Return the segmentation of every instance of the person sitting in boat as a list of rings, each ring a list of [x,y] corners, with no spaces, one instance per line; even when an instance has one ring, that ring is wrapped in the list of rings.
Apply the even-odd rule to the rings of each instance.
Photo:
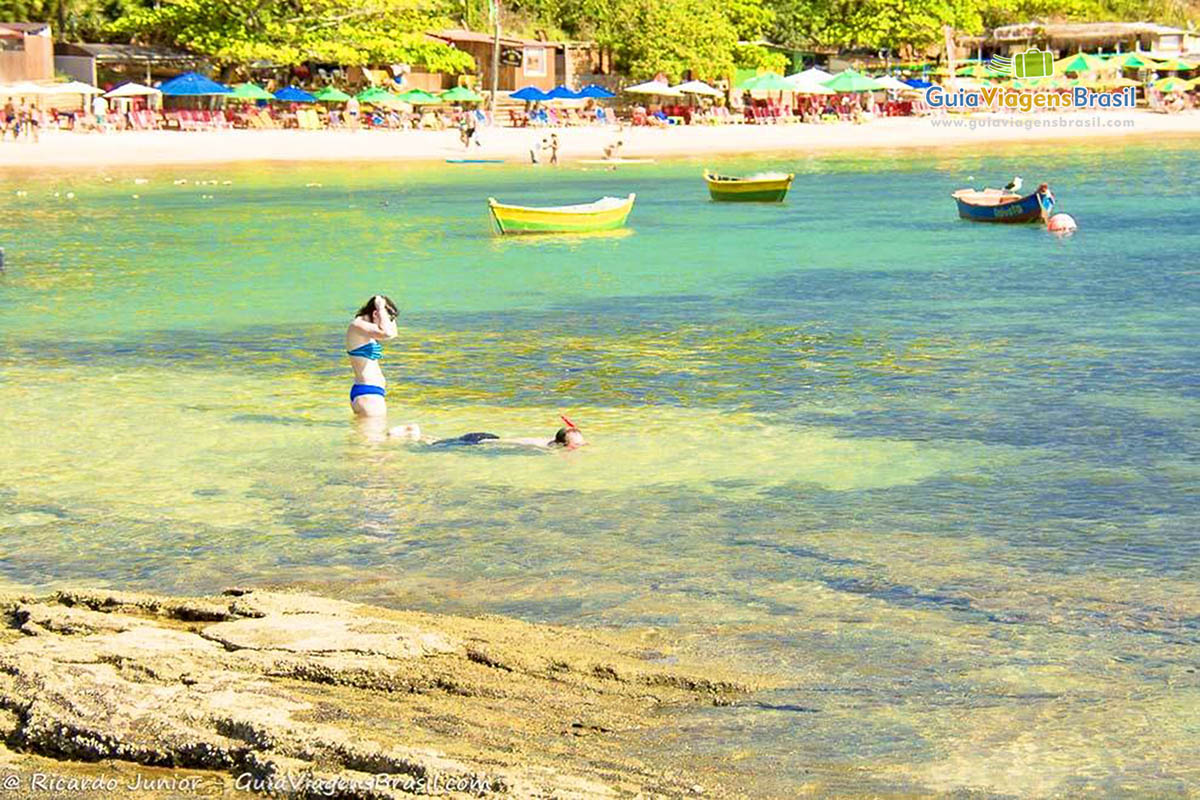
[[[553,437],[548,440],[543,437],[502,437],[492,433],[482,432],[474,432],[451,438],[437,439],[423,435],[417,422],[391,428],[389,432],[390,437],[403,440],[418,442],[429,447],[467,447],[474,446],[532,448],[544,450],[558,449],[575,450],[588,444],[579,428],[566,417],[560,417],[566,425],[558,429]]]
[[[399,312],[396,305],[388,296],[375,295],[357,311],[346,332],[345,346],[354,374],[354,382],[350,391],[350,403],[355,414],[360,417],[382,418],[386,416],[386,382],[379,363],[382,353],[381,340],[394,338],[397,334],[396,321]]]

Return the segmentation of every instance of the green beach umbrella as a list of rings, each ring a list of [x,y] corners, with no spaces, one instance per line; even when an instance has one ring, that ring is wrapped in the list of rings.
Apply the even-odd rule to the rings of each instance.
[[[1054,63],[1054,71],[1059,74],[1070,72],[1095,72],[1106,68],[1106,62],[1101,58],[1083,52],[1079,52],[1073,55],[1065,57]]]
[[[985,66],[981,64],[972,64],[960,69],[956,72],[956,76],[977,77],[991,77],[993,73]]]
[[[481,102],[485,98],[468,88],[459,86],[441,93],[441,99],[448,102]]]
[[[1158,66],[1158,62],[1152,60],[1137,52],[1133,52],[1112,56],[1106,61],[1110,65],[1114,65],[1122,69],[1156,69]]]
[[[389,99],[394,99],[390,93],[379,87],[370,87],[356,94],[355,97],[359,102],[373,103]]]
[[[241,83],[233,85],[231,94],[226,95],[227,98],[233,99],[250,101],[259,100],[269,100],[274,99],[274,95],[263,88],[253,83]]]
[[[419,89],[412,89],[395,96],[400,101],[415,105],[426,104],[435,104],[443,102],[443,100],[434,95]]]
[[[773,72],[767,72],[750,78],[743,82],[739,88],[755,91],[773,91],[790,92],[795,91],[795,86],[780,74]]]
[[[1169,59],[1158,64],[1156,68],[1162,71],[1189,71],[1196,68],[1196,64],[1178,59]]]
[[[1175,77],[1167,77],[1154,82],[1153,86],[1162,92],[1168,92],[1185,91],[1192,88],[1191,82]]]
[[[332,86],[325,86],[313,94],[314,98],[319,101],[324,102],[345,102],[351,99],[351,96]]]
[[[822,84],[828,88],[840,93],[850,93],[876,91],[885,88],[876,81],[851,69],[847,69]]]

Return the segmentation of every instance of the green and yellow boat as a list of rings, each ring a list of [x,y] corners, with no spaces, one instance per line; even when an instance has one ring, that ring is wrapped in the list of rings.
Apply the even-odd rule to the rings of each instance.
[[[794,174],[776,173],[762,173],[744,177],[725,176],[706,171],[704,177],[709,189],[712,201],[735,202],[780,202],[784,200],[794,178]]]
[[[612,230],[624,226],[634,204],[635,194],[630,193],[626,198],[604,197],[592,203],[551,207],[529,207],[501,204],[493,198],[488,198],[489,208],[500,234],[551,233],[579,233]]]

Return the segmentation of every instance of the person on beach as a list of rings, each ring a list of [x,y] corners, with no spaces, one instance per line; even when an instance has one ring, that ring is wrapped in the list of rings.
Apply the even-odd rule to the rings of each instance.
[[[550,159],[549,163],[552,165],[558,165],[558,158],[559,142],[557,134],[552,133],[550,139],[549,145],[550,153]]]
[[[397,305],[385,295],[375,295],[357,311],[346,332],[345,345],[354,374],[354,382],[350,391],[351,408],[358,417],[381,418],[386,416],[386,382],[379,363],[382,353],[381,340],[394,338],[397,334],[396,320],[398,315]]]
[[[553,438],[548,440],[543,437],[515,437],[505,438],[492,433],[482,432],[474,432],[451,438],[437,439],[423,436],[418,423],[411,423],[393,428],[388,433],[389,437],[416,442],[431,447],[469,447],[474,446],[497,447],[530,448],[545,450],[561,448],[565,450],[575,450],[588,444],[579,428],[563,415],[565,426],[558,429]]]
[[[0,118],[0,140],[1,142],[8,131],[12,130],[14,140],[16,140],[19,132],[17,126],[17,113],[11,98],[4,105],[2,118]]]

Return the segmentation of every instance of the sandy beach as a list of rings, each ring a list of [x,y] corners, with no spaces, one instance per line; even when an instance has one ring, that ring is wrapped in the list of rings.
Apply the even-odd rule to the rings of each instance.
[[[992,114],[885,118],[865,124],[824,124],[692,126],[682,129],[625,128],[485,129],[480,132],[481,146],[464,154],[456,131],[359,131],[233,130],[202,132],[153,131],[108,133],[48,132],[38,143],[5,141],[0,146],[0,168],[37,168],[227,163],[241,161],[335,161],[358,160],[431,161],[468,157],[527,162],[530,147],[553,132],[560,138],[560,160],[600,159],[604,147],[619,139],[624,143],[621,152],[625,158],[664,158],[867,149],[924,148],[1016,142],[1039,143],[1051,141],[1200,135],[1200,111],[1169,115],[1152,113]]]

